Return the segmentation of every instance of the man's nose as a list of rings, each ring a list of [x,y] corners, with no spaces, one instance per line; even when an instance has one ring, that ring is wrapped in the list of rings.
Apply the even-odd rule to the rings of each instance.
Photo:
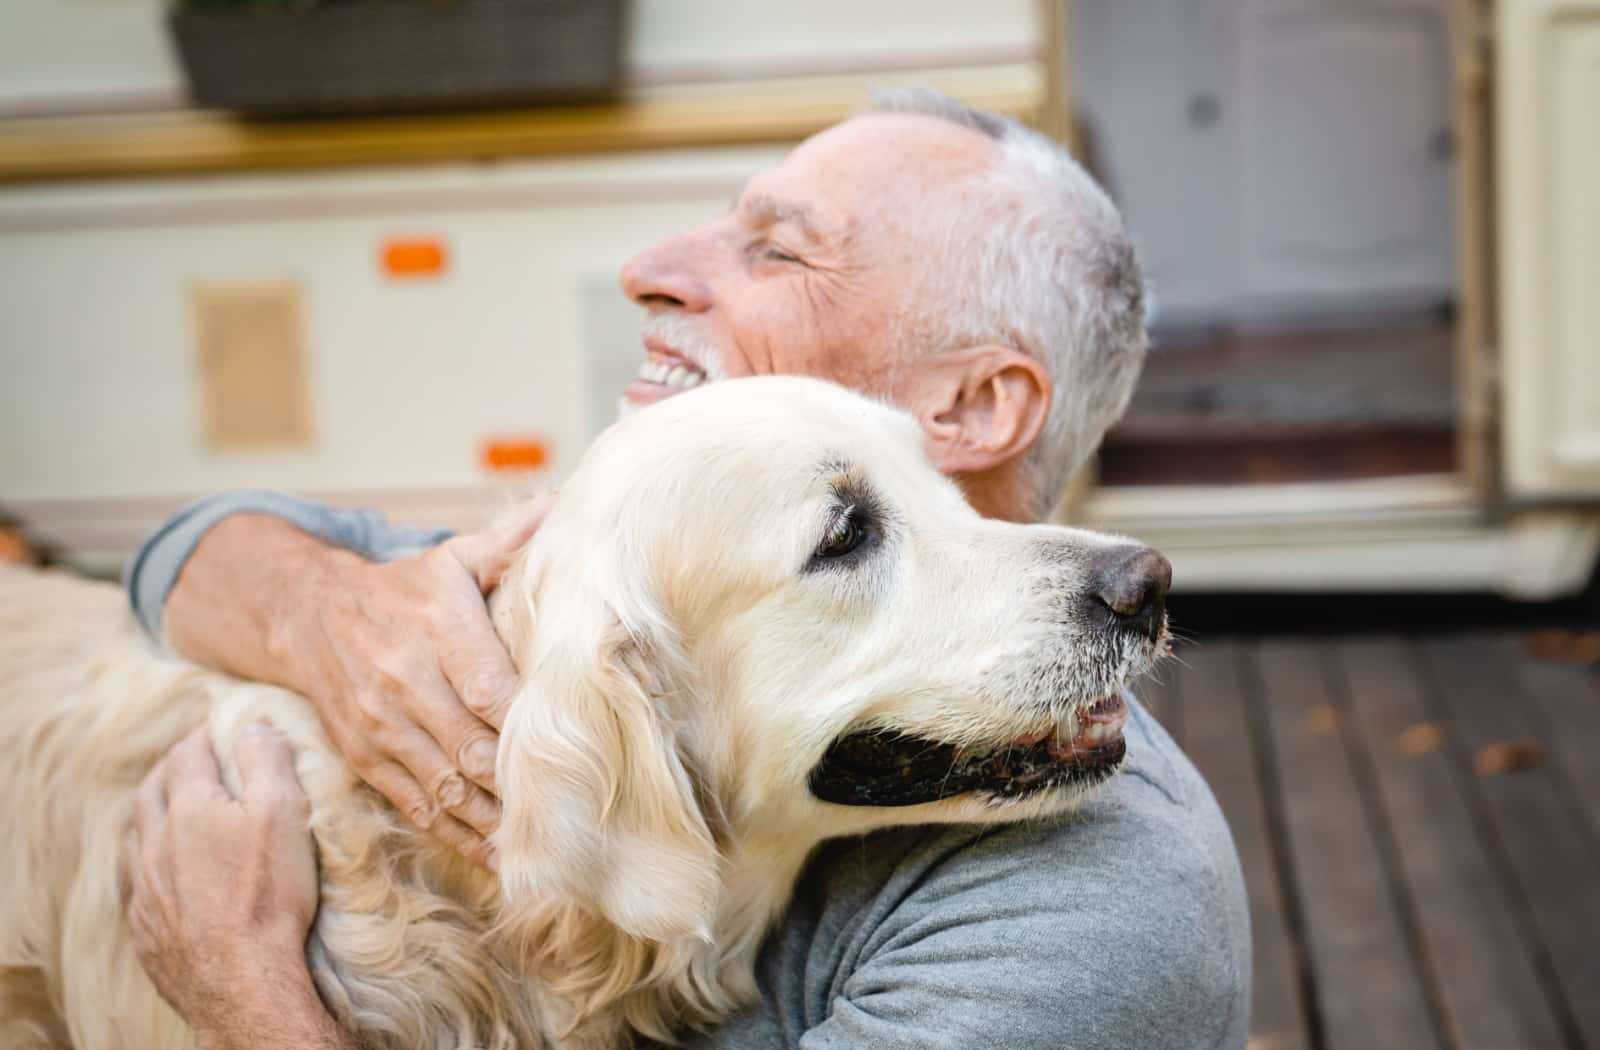
[[[708,309],[711,303],[710,289],[701,275],[698,256],[704,251],[687,233],[662,242],[637,255],[624,264],[621,273],[622,288],[630,299],[645,307],[674,307],[697,313]]]
[[[1167,558],[1153,549],[1129,545],[1120,545],[1097,552],[1091,567],[1091,599],[1108,612],[1113,623],[1156,640],[1164,625],[1165,602],[1171,581],[1171,565]]]

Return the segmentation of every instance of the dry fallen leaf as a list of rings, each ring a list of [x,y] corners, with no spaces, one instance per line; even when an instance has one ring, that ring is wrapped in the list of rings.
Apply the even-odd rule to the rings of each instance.
[[[1594,664],[1600,663],[1600,632],[1590,631],[1574,631],[1566,629],[1554,628],[1530,632],[1526,638],[1526,645],[1530,655],[1536,659],[1555,662]]]
[[[1542,764],[1544,757],[1544,747],[1535,741],[1502,741],[1479,748],[1473,756],[1473,767],[1480,776],[1490,776],[1535,768]]]
[[[1525,641],[1529,654],[1539,660],[1557,661],[1564,660],[1568,645],[1569,634],[1566,630],[1553,628],[1533,631],[1527,635]]]
[[[1401,753],[1413,756],[1427,754],[1437,751],[1442,743],[1442,732],[1439,726],[1432,722],[1420,722],[1402,731],[1396,738],[1396,745]]]
[[[1600,632],[1587,632],[1578,634],[1575,638],[1573,649],[1573,658],[1578,662],[1590,664],[1600,663]]]
[[[1338,709],[1328,704],[1319,704],[1312,707],[1307,714],[1307,726],[1310,732],[1317,735],[1330,735],[1337,732],[1341,723],[1341,715]]]

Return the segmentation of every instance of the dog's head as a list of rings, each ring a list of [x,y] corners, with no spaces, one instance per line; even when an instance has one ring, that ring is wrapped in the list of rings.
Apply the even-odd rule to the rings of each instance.
[[[1123,756],[1121,685],[1150,666],[1165,645],[1165,560],[1121,539],[1064,528],[984,521],[924,457],[922,431],[909,416],[817,380],[766,378],[716,384],[638,412],[606,432],[589,451],[497,596],[494,612],[524,677],[503,732],[498,777],[506,807],[499,848],[505,889],[574,900],[631,935],[657,941],[711,936],[722,881],[736,851],[802,856],[822,838],[898,823],[1011,820],[1062,810],[1111,774]]]

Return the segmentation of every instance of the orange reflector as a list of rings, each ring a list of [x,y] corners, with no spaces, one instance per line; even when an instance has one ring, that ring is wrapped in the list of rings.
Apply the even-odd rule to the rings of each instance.
[[[498,472],[533,471],[543,467],[548,461],[547,449],[543,442],[536,438],[510,438],[489,440],[483,445],[482,456],[483,465],[490,470]]]
[[[384,270],[391,276],[414,277],[438,276],[444,272],[447,257],[444,245],[441,240],[428,238],[390,241],[384,244],[382,254]]]

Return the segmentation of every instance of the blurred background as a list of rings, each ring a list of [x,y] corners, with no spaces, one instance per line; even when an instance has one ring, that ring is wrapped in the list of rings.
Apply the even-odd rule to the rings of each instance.
[[[655,241],[724,212],[746,178],[862,104],[872,84],[924,84],[1030,121],[1069,143],[1125,210],[1154,292],[1154,348],[1132,407],[1057,513],[1062,519],[1139,536],[1175,562],[1173,616],[1191,640],[1146,699],[1207,773],[1232,821],[1251,882],[1257,953],[1255,1047],[1600,1047],[1600,597],[1600,0],[556,0],[84,0],[8,0],[0,6],[0,557],[41,558],[106,575],[181,501],[229,487],[283,488],[415,523],[470,528],[531,476],[559,476],[607,421],[639,362],[638,315],[616,285],[621,262]]]

